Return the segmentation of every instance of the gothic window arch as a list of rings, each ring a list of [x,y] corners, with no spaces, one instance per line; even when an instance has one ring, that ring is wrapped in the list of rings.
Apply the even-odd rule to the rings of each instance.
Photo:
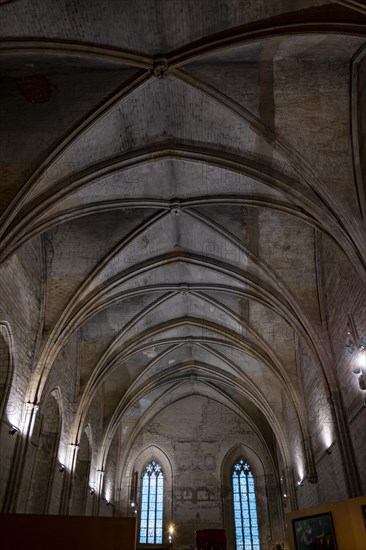
[[[254,478],[249,464],[245,462],[241,457],[234,465],[232,471],[232,482],[235,529],[236,550],[260,550],[256,500]]]
[[[140,543],[159,544],[163,543],[163,494],[164,476],[160,464],[155,460],[151,460],[145,467],[142,477],[141,490],[140,536]]]

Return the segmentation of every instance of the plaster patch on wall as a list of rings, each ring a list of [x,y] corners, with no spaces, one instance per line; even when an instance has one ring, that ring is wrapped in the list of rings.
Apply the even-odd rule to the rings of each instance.
[[[149,358],[155,358],[158,354],[155,347],[151,348],[149,348],[143,351],[143,354],[147,356]]]

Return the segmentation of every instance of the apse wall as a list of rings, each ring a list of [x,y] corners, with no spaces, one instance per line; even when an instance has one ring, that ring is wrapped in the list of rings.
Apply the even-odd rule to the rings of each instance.
[[[174,524],[174,547],[178,549],[194,545],[196,530],[207,528],[227,528],[228,548],[234,547],[233,503],[232,499],[231,474],[235,462],[241,457],[249,463],[252,469],[255,481],[259,530],[262,547],[266,547],[268,539],[281,536],[283,529],[281,519],[278,477],[274,473],[274,465],[269,455],[268,450],[249,424],[234,411],[222,404],[210,398],[197,395],[192,395],[174,403],[158,414],[140,431],[128,455],[125,472],[131,476],[124,477],[122,484],[126,487],[133,478],[133,472],[137,471],[138,482],[137,501],[141,496],[141,465],[148,462],[151,456],[163,453],[171,467],[172,482],[171,486],[172,500],[165,493],[164,504],[166,496],[171,505],[164,513],[165,529],[170,523]],[[124,500],[125,512],[129,513],[129,502]],[[137,458],[147,450],[145,461]],[[165,472],[168,478],[171,472]]]

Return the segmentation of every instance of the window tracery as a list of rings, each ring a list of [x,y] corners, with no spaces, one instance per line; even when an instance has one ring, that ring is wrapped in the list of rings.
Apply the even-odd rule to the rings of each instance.
[[[234,466],[232,473],[233,495],[235,529],[236,547],[237,550],[260,550],[256,503],[256,499],[253,475],[251,471],[250,465],[241,458]]]
[[[142,478],[141,506],[140,525],[140,543],[157,544],[161,544],[163,538],[162,534],[163,522],[163,473],[160,465],[153,459],[145,468]]]

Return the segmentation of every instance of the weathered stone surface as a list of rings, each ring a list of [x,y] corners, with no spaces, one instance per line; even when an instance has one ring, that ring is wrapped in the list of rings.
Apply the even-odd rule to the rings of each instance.
[[[51,2],[46,11],[41,1],[22,0],[1,5],[0,73],[2,118],[1,145],[2,154],[0,248],[0,373],[1,451],[0,498],[3,511],[114,515],[132,514],[140,500],[141,474],[150,460],[158,460],[165,474],[164,541],[170,521],[175,524],[174,546],[183,550],[194,544],[195,529],[226,527],[230,549],[235,545],[230,471],[240,455],[250,462],[255,478],[261,547],[270,539],[285,535],[284,512],[366,492],[365,390],[366,366],[361,345],[366,337],[365,258],[365,89],[364,33],[366,14],[353,3],[333,4],[320,0],[266,2],[262,0],[144,0],[117,2]],[[47,81],[49,89],[30,89]]]

